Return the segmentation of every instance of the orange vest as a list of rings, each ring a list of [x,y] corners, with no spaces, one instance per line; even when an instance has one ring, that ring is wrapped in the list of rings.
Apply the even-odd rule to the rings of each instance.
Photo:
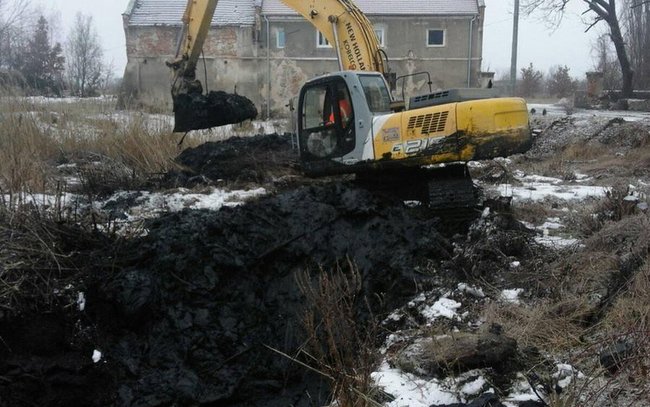
[[[350,105],[349,103],[346,99],[343,99],[339,100],[339,107],[344,127],[347,122],[351,117],[352,110]],[[330,123],[334,123],[335,119],[334,116],[334,112],[332,111],[330,115],[329,120]]]

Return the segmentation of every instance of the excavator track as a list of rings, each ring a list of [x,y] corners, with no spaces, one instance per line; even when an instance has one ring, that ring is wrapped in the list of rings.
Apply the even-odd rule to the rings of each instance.
[[[465,165],[457,167],[449,170],[449,172],[443,171],[437,176],[433,176],[429,179],[428,186],[428,206],[432,210],[440,217],[443,223],[468,224],[472,222],[480,213],[479,202],[480,192],[479,188],[475,186]]]
[[[419,202],[438,217],[445,226],[454,228],[468,226],[480,213],[480,189],[474,185],[466,165],[459,164],[436,168],[407,168],[379,174],[357,174],[357,184],[382,195],[389,199],[398,199],[404,201],[415,201]]]

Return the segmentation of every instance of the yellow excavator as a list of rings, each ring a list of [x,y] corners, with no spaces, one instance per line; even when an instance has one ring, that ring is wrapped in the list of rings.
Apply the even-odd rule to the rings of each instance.
[[[488,159],[523,152],[530,148],[531,142],[526,102],[520,98],[482,98],[471,90],[457,89],[411,97],[407,109],[404,102],[393,100],[387,80],[389,73],[386,54],[382,50],[371,23],[352,0],[282,0],[284,4],[296,11],[320,31],[336,51],[340,70],[308,81],[301,88],[297,109],[297,127],[301,164],[305,174],[312,176],[354,173],[360,178],[379,175],[384,182],[400,185],[428,185],[424,197],[421,187],[413,197],[426,199],[434,206],[455,206],[472,205],[473,187],[465,165],[469,160]],[[185,97],[188,92],[196,94],[195,67],[218,0],[188,0],[184,21],[184,39],[175,61],[170,64],[174,69],[173,95],[177,123],[200,123],[193,116],[212,117],[212,122],[220,122],[219,116],[232,117],[231,111],[200,112],[201,108],[177,109],[177,99]],[[252,110],[242,110],[241,121],[250,118]],[[241,107],[246,104],[238,100],[233,103]],[[433,167],[437,170],[421,170]]]

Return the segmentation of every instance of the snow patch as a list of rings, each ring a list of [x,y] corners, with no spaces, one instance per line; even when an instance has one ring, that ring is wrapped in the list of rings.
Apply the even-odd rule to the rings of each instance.
[[[92,359],[94,363],[98,363],[101,359],[102,357],[102,353],[98,350],[95,349],[93,352],[92,357]]]
[[[470,396],[479,394],[483,389],[487,382],[486,379],[480,376],[476,380],[464,384],[460,390],[461,393],[465,396]]]
[[[467,293],[475,297],[482,298],[486,297],[483,291],[480,287],[477,287],[471,286],[465,283],[459,283],[457,287],[459,291]]]
[[[77,304],[80,311],[84,311],[85,310],[86,300],[84,292],[80,292],[78,293]]]
[[[508,303],[518,304],[520,303],[519,296],[520,294],[524,292],[524,289],[518,288],[516,289],[509,289],[503,290],[500,294],[500,299]]]
[[[385,392],[393,395],[396,399],[385,405],[387,407],[428,407],[432,405],[447,404],[457,403],[461,401],[453,392],[436,379],[426,380],[390,367],[385,360],[377,371],[372,373],[371,377],[378,386],[382,387]]]
[[[424,307],[420,312],[428,320],[432,322],[439,317],[443,317],[449,319],[458,319],[458,314],[457,316],[456,310],[462,306],[462,304],[451,299],[442,297],[432,305]]]
[[[574,238],[565,238],[557,236],[550,236],[547,235],[543,236],[538,236],[534,238],[536,242],[547,247],[556,248],[558,249],[570,247],[578,245],[580,241]]]
[[[502,184],[497,187],[500,195],[507,197],[512,197],[514,201],[530,201],[537,202],[542,201],[548,197],[554,197],[568,201],[581,201],[591,197],[604,197],[608,188],[596,186],[576,185],[558,185],[540,184],[536,185],[530,184],[525,184],[522,186],[514,186],[511,184]]]

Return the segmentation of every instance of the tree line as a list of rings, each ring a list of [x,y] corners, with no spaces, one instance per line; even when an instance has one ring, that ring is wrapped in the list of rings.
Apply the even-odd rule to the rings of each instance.
[[[67,34],[63,43],[54,40],[56,34],[47,18],[32,7],[30,0],[0,0],[0,84],[22,88],[26,93],[34,95],[59,96],[66,94],[83,97],[96,96],[107,86],[111,78],[111,65],[105,63],[100,41],[91,16],[77,13],[73,24]]]
[[[602,72],[604,76],[605,86],[611,89],[620,88],[625,97],[631,97],[634,89],[650,89],[650,0],[580,0],[585,7],[583,15],[589,22],[586,31],[598,26],[606,27],[604,33],[600,36],[595,45],[596,59],[595,69]],[[549,20],[560,21],[569,3],[579,0],[524,0],[525,13],[543,12]]]
[[[571,76],[570,68],[566,66],[555,66],[550,68],[547,76],[541,71],[536,69],[531,62],[529,65],[520,69],[520,74],[517,83],[517,92],[519,96],[529,97],[542,96],[541,95],[558,98],[563,98],[571,95],[579,88],[579,81]]]

